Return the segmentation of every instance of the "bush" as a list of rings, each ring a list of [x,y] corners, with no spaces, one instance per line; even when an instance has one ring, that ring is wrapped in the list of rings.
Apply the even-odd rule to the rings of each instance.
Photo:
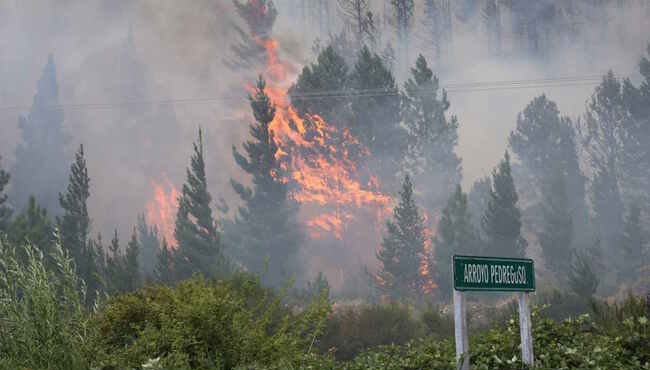
[[[318,345],[322,353],[333,353],[337,360],[348,360],[353,358],[357,353],[375,346],[393,344],[403,344],[424,334],[424,329],[420,322],[414,319],[410,309],[404,305],[393,304],[389,305],[372,305],[344,306],[334,312],[329,319],[323,336]]]
[[[83,306],[84,298],[77,289],[84,284],[78,280],[71,261],[62,250],[60,243],[56,243],[51,259],[53,268],[48,268],[44,257],[39,250],[29,245],[18,248],[0,240],[0,369],[42,369],[79,370],[88,368],[88,344],[90,335],[87,316]]]
[[[97,347],[101,349],[98,355],[98,367],[105,369],[125,369],[138,368],[148,360],[160,358],[158,362],[164,369],[229,369],[249,366],[269,369],[280,363],[301,364],[323,326],[330,307],[324,296],[301,312],[293,313],[282,304],[282,296],[275,295],[272,291],[262,288],[257,279],[244,275],[239,275],[228,281],[207,281],[197,277],[181,283],[176,287],[150,286],[133,293],[119,296],[109,301],[104,310],[95,317],[95,324],[99,333]]]

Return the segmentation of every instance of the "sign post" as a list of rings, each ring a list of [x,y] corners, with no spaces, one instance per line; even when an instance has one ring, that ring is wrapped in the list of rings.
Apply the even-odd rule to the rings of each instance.
[[[530,259],[468,256],[453,255],[454,311],[456,350],[457,361],[462,361],[460,370],[469,370],[469,353],[468,330],[466,322],[465,291],[487,291],[518,292],[518,297],[522,358],[522,362],[530,366],[534,366],[534,360],[531,319],[529,303],[529,292],[535,291],[535,283],[534,262]]]

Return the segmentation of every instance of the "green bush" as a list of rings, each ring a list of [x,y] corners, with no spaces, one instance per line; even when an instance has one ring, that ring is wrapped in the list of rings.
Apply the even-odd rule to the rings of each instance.
[[[282,298],[261,287],[257,279],[244,275],[239,275],[228,281],[208,281],[196,278],[180,283],[177,287],[149,286],[138,291],[113,298],[93,320],[99,333],[97,345],[97,366],[103,369],[128,369],[137,368],[151,359],[160,358],[159,365],[167,369],[230,369],[248,366],[271,368],[281,363],[301,364],[321,331],[329,311],[329,304],[324,296],[300,312],[292,312],[282,304]]]
[[[333,353],[338,360],[348,360],[352,358],[358,353],[364,350],[381,345],[396,344],[403,344],[424,334],[424,329],[420,322],[413,318],[411,310],[406,306],[395,304],[389,305],[369,305],[345,306],[338,309],[330,316],[323,336],[317,345],[322,353]]]
[[[650,369],[650,364],[647,357],[650,340],[648,336],[648,319],[644,316],[628,317],[619,329],[623,335],[616,335],[605,330],[587,315],[558,322],[543,317],[536,311],[533,315],[533,327],[534,349],[537,368],[562,370],[577,369],[602,369],[635,370]],[[417,370],[421,369],[442,370],[456,369],[453,339],[441,340],[430,338],[422,338],[403,346],[391,346],[381,347],[362,353],[343,367],[346,370]],[[523,368],[520,357],[518,320],[512,317],[505,327],[493,329],[470,338],[470,353],[472,370],[510,370]]]
[[[14,247],[0,239],[0,369],[46,369],[67,370],[88,369],[89,340],[90,336],[87,316],[83,306],[84,298],[78,289],[81,285],[83,293],[83,283],[78,280],[71,261],[64,253],[59,243],[55,244],[54,251],[51,257],[52,264],[45,262],[45,258],[39,250],[29,245]]]

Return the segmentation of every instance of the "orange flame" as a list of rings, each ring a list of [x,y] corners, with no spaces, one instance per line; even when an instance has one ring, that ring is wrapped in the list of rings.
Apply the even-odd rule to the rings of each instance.
[[[280,59],[277,54],[278,45],[276,40],[268,39],[258,41],[266,49],[268,65],[266,70],[267,80],[266,93],[276,107],[276,114],[269,127],[273,132],[278,149],[275,155],[278,160],[284,161],[283,166],[288,174],[286,181],[293,185],[291,194],[295,200],[314,209],[316,214],[306,222],[310,236],[316,240],[330,234],[338,239],[342,238],[346,222],[352,220],[354,211],[364,208],[375,209],[380,220],[389,211],[388,206],[392,199],[379,191],[380,184],[376,177],[371,177],[366,187],[360,179],[359,172],[350,152],[350,148],[354,147],[361,155],[368,155],[367,151],[348,130],[338,130],[318,115],[310,115],[300,116],[289,103],[287,92],[289,78],[297,69],[287,62]]]
[[[433,280],[433,269],[431,257],[433,252],[432,239],[436,232],[435,225],[437,225],[439,217],[437,216],[430,218],[427,212],[423,212],[424,223],[429,226],[424,231],[425,240],[424,251],[421,261],[419,272],[421,277],[424,279],[421,287],[424,293],[430,293],[439,287]]]
[[[165,185],[162,184],[152,179],[153,187],[153,196],[146,205],[147,214],[146,216],[148,224],[157,226],[161,235],[167,242],[170,247],[177,247],[177,242],[174,236],[176,214],[178,209],[178,200],[180,193],[169,180],[165,177]]]

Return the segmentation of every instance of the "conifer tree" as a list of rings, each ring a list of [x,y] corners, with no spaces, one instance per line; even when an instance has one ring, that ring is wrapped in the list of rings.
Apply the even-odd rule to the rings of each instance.
[[[346,91],[347,86],[348,72],[348,68],[343,57],[336,53],[334,47],[329,46],[319,53],[316,63],[304,67],[296,82],[289,90],[292,100],[292,105],[302,114],[307,113],[320,115],[327,121],[332,124],[340,124],[344,122],[343,118],[346,110],[344,106],[348,100],[344,97],[339,98],[333,97],[329,97],[326,99],[317,99],[309,98],[309,94],[340,92]]]
[[[509,153],[506,151],[504,158],[492,173],[492,185],[486,210],[482,218],[481,224],[485,239],[484,252],[490,255],[504,257],[524,257],[527,242],[521,235],[521,229],[522,225],[520,211],[517,205],[518,197],[512,176]]]
[[[436,282],[440,290],[443,299],[450,300],[452,289],[452,256],[455,254],[478,254],[479,243],[476,231],[472,223],[470,213],[468,207],[468,199],[466,194],[462,192],[461,186],[457,185],[456,190],[449,199],[447,205],[444,209],[438,225],[438,229],[433,243],[434,249],[433,253],[436,269]]]
[[[417,297],[421,291],[422,281],[420,274],[420,266],[424,253],[426,235],[425,232],[424,219],[421,215],[415,203],[412,184],[409,176],[406,175],[400,193],[400,201],[393,211],[393,220],[387,221],[387,232],[381,244],[382,248],[377,255],[381,265],[378,275],[382,289],[388,293],[392,299]]]
[[[511,147],[531,177],[529,181],[533,185],[530,193],[534,195],[534,199],[529,199],[535,206],[542,205],[558,194],[547,193],[560,191],[564,194],[567,210],[569,211],[576,238],[572,238],[572,246],[584,248],[587,243],[586,236],[590,234],[588,227],[588,211],[586,203],[585,184],[586,180],[580,169],[575,140],[576,133],[573,125],[569,119],[561,116],[556,104],[552,101],[548,100],[544,94],[533,99],[518,116],[516,129],[510,134],[509,141]],[[564,182],[565,190],[553,189],[558,181]],[[528,180],[519,178],[519,182]]]
[[[584,250],[574,250],[571,260],[571,263],[568,274],[568,286],[578,296],[586,300],[590,299],[596,292],[601,282],[600,275],[596,272],[602,269],[602,252],[599,239],[593,246]]]
[[[46,209],[41,207],[36,201],[34,197],[30,197],[28,205],[24,210],[17,214],[10,224],[8,233],[9,239],[17,245],[27,242],[39,249],[46,257],[52,253],[55,240],[54,235],[54,227]]]
[[[621,277],[629,282],[633,282],[639,277],[639,273],[646,262],[645,250],[647,241],[647,237],[643,228],[641,213],[641,209],[637,201],[631,204],[624,224],[624,231],[622,241],[623,258],[625,269],[622,270]]]
[[[425,196],[425,204],[428,209],[438,209],[442,207],[447,199],[461,179],[461,162],[454,151],[458,141],[458,122],[455,116],[447,117],[447,112],[450,106],[445,90],[440,91],[438,78],[434,76],[424,57],[420,55],[417,60],[415,67],[411,69],[411,76],[405,84],[401,105],[401,118],[408,131],[408,149],[405,160],[406,166],[418,182],[427,185]]]
[[[5,188],[9,182],[10,178],[10,174],[5,171],[0,166],[0,232],[6,232],[11,217],[12,211],[7,204],[8,197],[5,193]],[[2,159],[0,156],[0,160]]]
[[[61,217],[57,218],[57,223],[60,231],[63,246],[74,260],[78,273],[85,282],[88,290],[87,303],[94,302],[95,292],[99,291],[101,282],[98,278],[97,252],[93,246],[89,243],[90,219],[88,214],[87,201],[90,196],[90,182],[84,152],[84,148],[81,144],[75,156],[75,161],[71,167],[69,182],[66,194],[59,194],[59,201],[64,213]]]
[[[206,276],[210,276],[216,273],[223,273],[222,251],[216,225],[210,205],[212,199],[207,189],[207,181],[205,169],[202,129],[199,129],[197,142],[193,143],[193,153],[190,166],[187,170],[187,177],[186,182],[183,186],[178,208],[174,236],[178,243],[176,267],[176,274],[181,279],[189,278],[194,273],[200,273]]]
[[[170,285],[176,281],[174,274],[174,268],[173,264],[175,259],[174,256],[174,251],[170,249],[164,237],[162,241],[162,246],[158,255],[157,259],[154,273],[156,281],[162,284]]]
[[[141,278],[138,260],[139,253],[141,248],[137,238],[136,228],[134,228],[125,252],[123,265],[124,265],[125,284],[124,291],[128,292],[137,290],[141,285]]]
[[[560,283],[564,281],[564,275],[568,270],[569,264],[572,254],[573,224],[572,216],[568,199],[564,173],[557,172],[545,187],[543,193],[545,197],[542,202],[542,227],[540,231],[537,235],[542,251],[547,269],[554,272]]]
[[[144,215],[140,215],[138,218],[138,222],[137,226],[139,242],[141,246],[141,252],[138,256],[138,264],[140,268],[141,274],[144,280],[153,280],[157,257],[160,252],[161,244],[157,226],[149,226]]]
[[[118,231],[114,229],[114,235],[108,248],[109,252],[106,258],[106,289],[108,294],[115,294],[120,292],[124,292],[125,281],[123,261],[123,257],[120,249]]]
[[[66,187],[66,165],[68,161],[64,148],[68,139],[63,128],[63,112],[59,105],[59,96],[54,59],[51,54],[38,83],[37,88],[29,114],[25,117],[20,117],[18,124],[21,131],[22,140],[16,148],[15,163],[11,171],[12,177],[12,184],[10,196],[13,204],[17,209],[25,208],[31,195],[35,196],[39,204],[48,210],[50,214],[58,215],[60,211],[57,194]]]
[[[350,130],[370,152],[373,161],[372,166],[376,168],[383,179],[394,177],[400,167],[399,158],[402,158],[406,145],[406,131],[400,126],[398,89],[393,74],[384,64],[381,57],[364,47],[359,54],[350,78],[350,83],[352,92],[374,91],[377,96],[369,97],[360,93],[358,97],[351,97],[351,118]]]
[[[249,271],[263,276],[265,281],[274,286],[279,286],[298,273],[298,265],[294,262],[303,239],[303,232],[297,221],[298,204],[290,196],[288,187],[284,180],[285,174],[280,161],[275,156],[278,149],[273,132],[269,127],[275,115],[275,108],[265,92],[265,82],[260,76],[255,93],[249,99],[256,122],[250,126],[251,139],[243,144],[245,155],[233,147],[233,152],[236,163],[248,174],[252,177],[252,188],[247,187],[236,181],[231,181],[233,187],[244,203],[239,209],[231,229],[230,245],[239,246],[237,253],[240,260]]]

